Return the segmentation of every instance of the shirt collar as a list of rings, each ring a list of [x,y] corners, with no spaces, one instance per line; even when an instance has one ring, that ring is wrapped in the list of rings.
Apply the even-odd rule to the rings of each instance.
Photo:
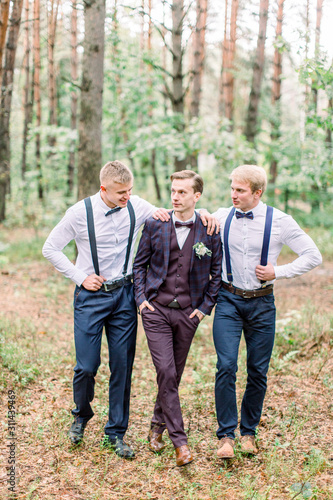
[[[187,219],[189,220],[184,221],[175,216],[174,212],[172,212],[172,220],[174,225],[176,221],[183,223],[192,222],[194,223],[196,219],[196,216],[195,211],[191,218]]]

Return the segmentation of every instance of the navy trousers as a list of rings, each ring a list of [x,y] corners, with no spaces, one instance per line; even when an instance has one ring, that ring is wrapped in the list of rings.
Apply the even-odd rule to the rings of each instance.
[[[89,291],[80,286],[76,288],[74,298],[74,332],[76,355],[76,365],[74,369],[73,391],[76,408],[71,412],[78,422],[87,422],[94,414],[90,404],[94,397],[95,377],[101,360],[100,356],[103,327],[105,328],[109,351],[109,365],[111,374],[109,382],[109,418],[104,432],[112,438],[121,437],[125,434],[128,425],[131,381],[131,376],[135,352],[137,325],[137,314],[133,291],[133,284],[129,284],[109,292],[102,289],[95,292]]]
[[[243,330],[247,349],[247,383],[242,402],[241,411],[240,431],[241,435],[254,435],[260,420],[267,384],[267,373],[274,343],[276,314],[273,293],[265,296],[248,299],[235,295],[221,288],[218,297],[213,326],[213,334],[217,357],[217,368],[215,388],[215,396],[218,425],[217,435],[219,439],[226,436],[234,439],[238,421],[236,397],[236,375],[238,368],[237,364],[239,345]]]
[[[199,323],[198,317],[188,318],[194,309],[190,307],[183,309],[172,309],[153,302],[155,311],[151,311],[147,308],[143,309],[142,320],[153,362],[156,368],[158,389],[151,425],[159,434],[167,428],[171,440],[176,448],[187,444],[187,437],[185,432],[180,403],[178,389],[192,340]]]

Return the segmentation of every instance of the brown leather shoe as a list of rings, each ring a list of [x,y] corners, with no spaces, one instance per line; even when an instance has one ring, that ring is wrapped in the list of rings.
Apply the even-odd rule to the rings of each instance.
[[[150,430],[148,435],[149,449],[155,453],[159,453],[160,452],[166,447],[166,443],[162,440],[162,434],[160,433],[155,432],[152,430]]]
[[[227,437],[225,437],[220,439],[219,444],[220,446],[218,450],[217,449],[217,454],[218,458],[225,459],[229,459],[234,458],[234,448],[235,444],[234,443],[234,439]]]
[[[188,464],[193,461],[193,457],[188,445],[183,445],[175,449],[176,453],[176,465],[179,466],[183,466]]]
[[[255,440],[255,436],[251,435],[243,435],[245,436],[241,436],[240,440],[241,446],[241,452],[245,454],[256,454],[258,453],[258,449],[256,446]]]

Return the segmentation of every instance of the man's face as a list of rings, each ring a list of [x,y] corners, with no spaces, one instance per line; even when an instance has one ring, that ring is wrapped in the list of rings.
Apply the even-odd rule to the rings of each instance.
[[[118,206],[122,208],[126,207],[131,195],[133,186],[133,181],[127,184],[117,183],[111,180],[110,180],[101,185],[101,195],[104,202],[111,208]]]
[[[243,211],[246,212],[254,208],[259,203],[262,190],[258,190],[254,192],[252,192],[251,188],[249,183],[240,182],[233,180],[231,184],[231,197],[234,207]]]
[[[198,192],[194,194],[193,183],[193,179],[176,179],[172,181],[171,194],[171,199],[173,207],[175,212],[181,213],[194,211],[195,206],[201,195],[202,194]]]

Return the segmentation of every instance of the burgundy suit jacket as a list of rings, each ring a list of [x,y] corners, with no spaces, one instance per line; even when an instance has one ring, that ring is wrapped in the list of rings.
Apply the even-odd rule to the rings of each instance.
[[[133,266],[135,299],[138,307],[146,300],[150,301],[157,296],[159,288],[166,278],[169,264],[172,218],[167,223],[149,218],[146,222],[143,230],[135,260]],[[210,314],[216,302],[218,292],[221,285],[222,259],[222,248],[220,234],[208,235],[205,227],[197,214],[192,231],[194,231],[194,244],[201,242],[212,252],[211,256],[205,255],[199,258],[192,248],[190,274],[190,289],[191,301],[193,309],[198,309],[205,314]]]

